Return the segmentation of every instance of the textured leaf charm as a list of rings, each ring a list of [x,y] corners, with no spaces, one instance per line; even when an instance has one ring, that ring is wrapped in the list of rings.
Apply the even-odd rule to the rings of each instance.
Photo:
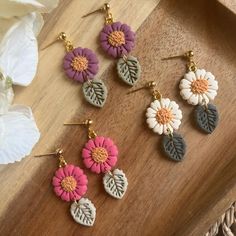
[[[98,107],[103,107],[103,106],[105,103],[107,96],[107,89],[105,85],[102,81],[98,79],[93,79],[95,80],[90,80],[84,83],[83,84],[83,92],[86,100],[91,104]]]
[[[180,161],[183,159],[186,149],[186,145],[184,140],[181,135],[177,134],[178,133],[173,133],[171,137],[171,135],[165,135],[162,140],[162,142],[164,150],[168,157],[175,161]]]
[[[117,63],[117,69],[119,77],[126,83],[132,86],[137,82],[140,77],[141,72],[141,68],[139,62],[136,58],[132,56],[128,56],[126,59],[122,58],[119,59]]]
[[[92,226],[94,223],[96,216],[96,209],[94,205],[89,199],[85,198],[81,198],[78,202],[73,202],[70,209],[71,214],[74,220],[78,223],[85,226]]]
[[[218,123],[219,117],[217,109],[213,104],[207,104],[207,107],[200,105],[197,106],[195,110],[195,118],[198,125],[203,131],[209,134],[213,132],[216,127]]]
[[[116,169],[112,172],[107,172],[103,178],[103,181],[104,187],[107,193],[115,198],[120,199],[123,197],[127,189],[128,183],[127,179],[123,171],[118,169]]]

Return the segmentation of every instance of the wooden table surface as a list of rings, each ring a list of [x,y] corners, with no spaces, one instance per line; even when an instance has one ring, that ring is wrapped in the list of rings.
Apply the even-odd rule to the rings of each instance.
[[[137,33],[136,48],[131,54],[138,57],[142,66],[142,82],[155,80],[164,96],[173,99],[180,105],[184,115],[182,125],[179,132],[183,135],[187,143],[186,159],[180,163],[174,163],[165,158],[160,150],[160,137],[147,128],[145,121],[145,111],[151,100],[146,90],[127,96],[128,87],[120,82],[115,71],[115,61],[105,55],[99,46],[98,35],[103,25],[103,16],[98,14],[82,19],[83,14],[101,5],[103,1],[64,0],[50,15],[45,16],[45,25],[39,38],[41,48],[52,41],[60,31],[66,31],[76,46],[88,47],[96,51],[100,62],[100,71],[98,77],[106,83],[110,95],[104,108],[98,109],[89,106],[83,99],[80,85],[70,82],[65,76],[61,68],[62,60],[65,51],[62,44],[58,43],[40,52],[40,60],[37,76],[28,88],[15,88],[16,96],[15,103],[22,103],[32,106],[42,137],[31,156],[18,163],[0,167],[1,186],[0,191],[0,235],[39,236],[56,235],[105,236],[109,235],[122,236],[142,236],[146,235],[155,236],[196,236],[203,235],[215,221],[235,199],[236,191],[235,183],[236,177],[235,139],[236,117],[235,103],[236,75],[236,34],[235,30],[236,16],[215,0],[163,0],[158,4],[157,0],[111,0],[112,11],[115,19],[129,24]],[[129,186],[125,197],[119,201],[111,198],[103,191],[102,178],[85,170],[89,180],[89,189],[86,196],[93,201],[97,209],[96,224],[91,228],[82,227],[71,219],[68,203],[63,202],[54,195],[51,184],[51,180],[58,163],[53,157],[34,158],[33,155],[52,151],[57,147],[64,147],[67,161],[83,167],[80,152],[87,139],[86,130],[81,127],[62,127],[64,121],[81,120],[90,118],[95,121],[94,127],[98,133],[112,138],[119,147],[119,156],[118,167],[124,170],[128,178]],[[181,60],[161,61],[162,57],[184,52],[190,49],[194,50],[198,67],[207,69],[214,74],[219,82],[219,92],[214,102],[218,107],[220,114],[220,123],[212,135],[205,135],[195,129],[192,119],[193,107],[185,103],[179,95],[178,84],[185,71],[185,62]]]

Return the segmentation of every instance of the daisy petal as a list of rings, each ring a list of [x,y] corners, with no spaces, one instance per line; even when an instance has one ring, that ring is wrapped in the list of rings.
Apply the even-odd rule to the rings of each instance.
[[[211,100],[214,100],[215,96],[216,98],[217,92],[214,90],[210,90],[210,89],[205,93],[207,97]]]
[[[180,94],[183,98],[185,100],[189,99],[193,93],[192,93],[191,89],[182,89],[180,92]]]
[[[96,147],[93,139],[91,139],[85,144],[85,148],[89,149],[87,150],[92,150]]]
[[[182,118],[182,112],[179,108],[178,110],[174,110],[172,113],[174,119],[177,119],[181,120]]]
[[[147,118],[152,118],[156,117],[156,112],[153,108],[149,107],[147,110],[146,115]]]
[[[159,134],[160,136],[163,132],[163,125],[161,124],[156,124],[156,125],[153,129],[154,132]]]
[[[112,167],[106,162],[105,162],[101,164],[101,172],[104,173],[105,173],[111,170]]]
[[[83,159],[84,165],[88,168],[92,168],[90,167],[94,164],[94,160],[90,157],[88,158]]]
[[[109,156],[106,162],[107,162],[107,164],[111,167],[115,166],[117,162],[117,157],[115,156]]]
[[[58,186],[54,188],[54,191],[57,196],[61,196],[63,192],[62,188],[60,187],[62,186]]]
[[[104,142],[104,140],[105,138],[101,136],[100,137],[96,137],[94,140],[94,142],[96,147],[102,147]]]
[[[83,158],[90,158],[91,156],[91,151],[85,148],[83,148],[82,153]]]
[[[64,173],[63,168],[59,168],[55,173],[55,176],[59,178],[60,179],[61,179],[65,178],[65,174]]]
[[[101,167],[99,163],[94,162],[94,163],[91,167],[91,171],[97,173],[98,175],[101,171]]]
[[[190,89],[191,87],[191,82],[190,81],[186,79],[182,79],[180,82],[179,87],[181,89]]]
[[[70,201],[70,194],[68,192],[64,191],[61,195],[61,199],[68,202]]]
[[[54,187],[57,187],[61,185],[61,179],[57,178],[59,177],[54,176],[53,179],[52,183]]]
[[[194,72],[191,71],[189,72],[184,75],[184,79],[185,79],[191,82],[194,80],[196,80],[196,74],[195,76]]]
[[[204,69],[197,69],[195,73],[196,74],[196,78],[198,79],[202,78],[201,79],[205,78],[206,72]]]
[[[149,128],[153,129],[157,124],[157,122],[156,118],[148,118],[146,121],[149,127]]]
[[[157,110],[161,108],[161,104],[160,104],[159,100],[156,100],[152,102],[150,106],[152,107],[150,108],[154,108],[152,109]]]
[[[161,107],[164,108],[168,108],[170,103],[170,99],[166,98],[162,99],[161,98],[160,104],[161,102]]]
[[[177,130],[179,127],[181,123],[181,121],[176,119],[172,119],[174,120],[170,121],[170,125],[174,128],[173,129]]]
[[[74,166],[75,165],[66,165],[64,168],[64,172],[66,176],[71,176],[73,174]]]
[[[193,105],[197,105],[199,101],[198,96],[197,94],[192,94],[190,98],[188,99],[188,103],[192,104]]]

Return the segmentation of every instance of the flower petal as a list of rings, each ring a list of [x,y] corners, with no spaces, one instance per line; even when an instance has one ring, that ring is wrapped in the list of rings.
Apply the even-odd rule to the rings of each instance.
[[[164,125],[160,124],[157,123],[155,127],[153,129],[154,132],[159,134],[160,136],[163,132],[163,126]]]
[[[91,167],[91,171],[97,173],[98,175],[101,171],[101,165],[100,167],[101,164],[94,162],[94,163]]]
[[[91,157],[89,158],[84,158],[83,160],[84,164],[88,169],[92,167],[91,166],[95,163],[93,159]]]
[[[75,166],[73,165],[69,165],[69,164],[65,166],[64,169],[65,176],[72,176]]]
[[[62,186],[61,185],[61,179],[55,176],[54,175],[52,183],[54,187]]]
[[[191,87],[191,82],[190,81],[186,79],[182,79],[180,82],[179,87],[181,89],[190,89]]]
[[[64,191],[62,190],[61,186],[58,186],[54,188],[54,191],[57,196],[61,196],[62,195]]]
[[[106,161],[107,164],[111,167],[115,166],[117,162],[117,156],[109,156],[107,160]]]
[[[87,185],[83,185],[85,186],[77,186],[75,192],[82,197],[84,194],[85,196],[85,194],[87,191]]]
[[[189,72],[184,75],[184,79],[185,79],[191,82],[194,80],[196,80],[196,76],[194,72],[191,71]]]
[[[154,108],[149,107],[148,109],[147,107],[146,117],[149,118],[155,118],[156,116],[156,112],[157,114],[156,110],[152,109]]]
[[[195,73],[196,74],[196,78],[198,79],[202,78],[200,79],[204,79],[206,74],[206,71],[203,69],[197,69]]]
[[[93,139],[91,139],[85,144],[85,148],[87,148],[87,149],[92,151],[96,146]]]
[[[192,94],[190,98],[188,99],[188,103],[192,104],[193,105],[197,105],[199,101],[199,96],[196,94]]]
[[[166,98],[164,98],[160,100],[161,106],[163,108],[168,108],[170,103],[170,99]]]
[[[153,108],[155,110],[159,110],[161,108],[161,104],[160,104],[159,100],[157,100],[153,101],[150,105],[152,109]]]
[[[61,199],[68,202],[72,199],[70,199],[70,194],[68,192],[64,191],[63,191],[61,195]]]
[[[217,92],[214,90],[209,89],[205,94],[206,94],[206,95],[210,100],[214,100],[215,96],[216,98]]]
[[[60,168],[55,172],[55,176],[60,179],[62,180],[63,179],[66,177],[64,171],[62,167]]]
[[[181,121],[176,119],[174,119],[170,121],[170,125],[174,128],[173,129],[177,130],[179,127],[181,123]]]
[[[193,94],[191,90],[192,89],[182,89],[181,91],[180,89],[180,94],[184,100],[188,100]]]
[[[157,124],[158,123],[156,118],[147,118],[147,120],[146,121],[149,127],[149,128],[153,129]]]
[[[104,173],[105,173],[111,170],[112,167],[106,162],[105,162],[101,164],[101,172]]]

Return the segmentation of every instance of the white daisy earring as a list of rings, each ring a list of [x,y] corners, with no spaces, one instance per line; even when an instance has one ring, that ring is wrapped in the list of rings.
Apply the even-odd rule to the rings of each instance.
[[[199,128],[203,131],[208,134],[212,133],[216,127],[218,123],[219,117],[218,112],[216,106],[210,103],[210,101],[213,101],[217,94],[218,87],[218,83],[215,79],[215,76],[210,72],[208,72],[204,69],[198,69],[193,59],[193,51],[189,51],[181,56],[177,56],[165,58],[163,60],[171,59],[174,58],[183,57],[188,60],[187,67],[188,71],[181,80],[179,86],[180,90],[180,94],[184,100],[185,100],[190,104],[196,106],[194,113],[195,120]]]
[[[135,92],[145,88],[151,89],[153,100],[150,105],[147,109],[146,114],[146,121],[149,127],[153,132],[163,136],[162,142],[162,146],[165,153],[169,158],[175,161],[181,161],[185,155],[186,149],[186,145],[184,140],[182,136],[175,132],[179,127],[181,123],[182,116],[182,112],[180,109],[178,104],[174,101],[172,101],[168,98],[163,98],[160,92],[156,88],[156,84],[153,80],[144,86],[134,90],[128,93]]]

